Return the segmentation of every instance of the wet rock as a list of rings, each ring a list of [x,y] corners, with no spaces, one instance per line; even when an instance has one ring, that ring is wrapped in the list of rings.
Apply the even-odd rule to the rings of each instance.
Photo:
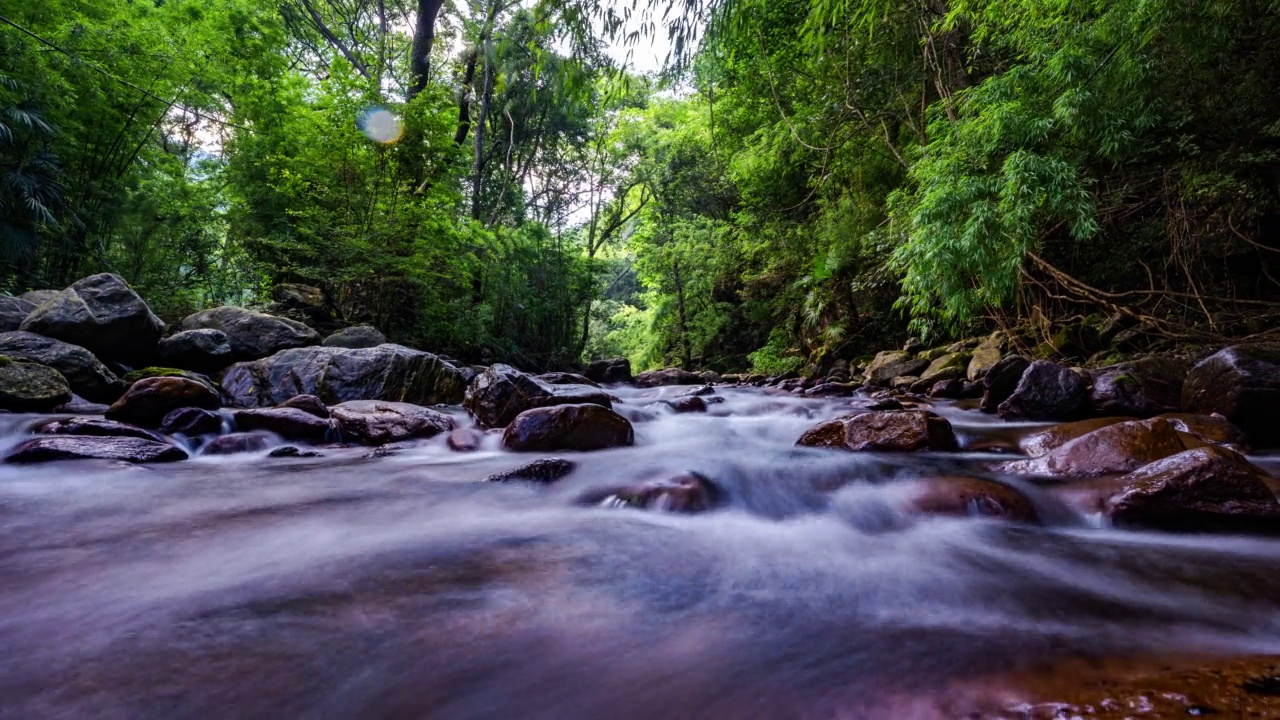
[[[930,361],[913,357],[910,352],[900,351],[884,351],[877,354],[867,368],[865,373],[868,379],[880,383],[887,383],[895,378],[905,376],[917,377],[930,366]]]
[[[1266,474],[1236,453],[1220,447],[1204,447],[1179,453],[1147,465],[1123,478],[1124,488],[1106,501],[1106,512],[1116,524],[1177,531],[1212,530],[1244,531],[1280,529],[1280,504],[1266,482]]]
[[[105,413],[110,406],[100,403],[94,403],[78,396],[73,393],[71,399],[67,402],[55,408],[52,412],[59,413],[81,415],[101,415]]]
[[[599,387],[598,383],[582,375],[566,372],[550,372],[535,376],[537,380],[550,385],[583,385],[595,387]]]
[[[316,396],[329,405],[352,400],[375,400],[427,405],[461,402],[466,386],[458,370],[433,354],[385,343],[375,348],[353,349],[325,347],[309,347],[284,350],[270,357],[231,366],[221,377],[222,388],[236,407],[259,407],[276,406],[298,395],[308,394]]]
[[[547,484],[563,478],[572,472],[576,467],[576,463],[565,459],[557,458],[546,458],[524,464],[514,469],[495,474],[485,478],[484,482],[500,482],[523,481]]]
[[[531,409],[521,413],[510,423],[502,437],[502,445],[510,450],[523,452],[569,450],[588,451],[634,444],[634,432],[630,422],[608,408],[594,404],[572,404]]]
[[[154,377],[140,380],[132,385],[121,398],[111,405],[106,414],[107,418],[150,428],[158,427],[167,415],[178,408],[193,407],[209,410],[218,409],[221,405],[219,397],[202,383],[182,377]]]
[[[239,410],[232,415],[237,427],[247,431],[265,431],[273,433],[287,440],[313,443],[317,444],[333,440],[336,434],[334,422],[294,407],[278,407],[274,408]]]
[[[576,385],[548,385],[507,365],[495,364],[475,378],[466,392],[463,405],[476,419],[481,426],[486,428],[507,426],[519,414],[531,409],[558,405],[590,403],[611,409],[612,404],[608,395],[596,387]]]
[[[223,306],[194,313],[182,321],[183,330],[210,329],[222,331],[226,336],[236,360],[255,360],[269,357],[283,350],[306,347],[318,344],[321,338],[316,331],[297,321],[268,315],[237,307]]]
[[[605,384],[622,383],[632,383],[632,368],[628,358],[612,358],[594,361],[587,368],[584,375],[595,382]]]
[[[697,396],[704,397],[716,394],[715,388],[712,385],[708,384],[688,390],[680,394],[681,397],[688,397]]]
[[[139,381],[147,378],[170,377],[182,378],[202,384],[212,392],[220,395],[219,385],[207,376],[190,371],[175,368],[155,367],[149,367],[143,369],[130,372],[124,375],[124,381],[130,386]]]
[[[1280,345],[1239,345],[1226,348],[1197,363],[1186,377],[1181,398],[1183,411],[1203,415],[1218,413],[1246,432],[1255,445],[1267,446],[1280,444],[1280,422],[1277,418],[1277,409],[1280,405]]]
[[[712,509],[719,504],[722,493],[709,479],[696,472],[686,472],[672,477],[644,481],[629,486],[586,494],[580,501],[587,505],[599,505],[610,508],[631,508],[690,514],[704,512]]]
[[[1151,419],[1111,424],[1080,436],[1061,445],[1038,457],[1006,463],[1002,469],[1011,473],[1070,478],[1082,478],[1131,472],[1145,465],[1184,451],[1184,446],[1175,429],[1165,420]]]
[[[677,368],[665,368],[667,369],[647,371],[635,376],[634,382],[637,387],[647,388],[663,386],[682,385],[700,385],[705,383],[701,377],[697,374]]]
[[[161,434],[129,424],[95,417],[73,417],[53,420],[37,425],[33,429],[36,433],[50,435],[69,435],[107,437],[133,437],[168,444],[169,440]]]
[[[218,413],[195,407],[182,407],[174,410],[165,415],[159,426],[159,432],[168,435],[183,435],[189,437],[194,437],[217,434],[221,432],[223,427],[223,417]]]
[[[921,382],[920,378],[915,376],[898,376],[889,381],[889,386],[892,390],[900,392],[912,392],[914,387]]]
[[[387,342],[385,335],[375,327],[368,325],[361,325],[343,329],[327,337],[323,342],[324,346],[356,349],[377,347]]]
[[[804,394],[809,397],[845,397],[852,396],[858,386],[851,383],[825,382],[815,386],[805,391]]]
[[[983,397],[985,388],[982,382],[978,381],[970,381],[962,383],[962,393],[960,397],[966,399],[979,399]]]
[[[1073,371],[1047,360],[1038,360],[1027,366],[1012,395],[998,406],[998,414],[1005,419],[1038,420],[1070,420],[1076,418],[1087,408],[1088,390],[1085,380]]]
[[[449,434],[446,441],[449,448],[458,452],[472,452],[477,451],[481,448],[483,441],[484,433],[474,428],[457,428]]]
[[[83,347],[99,357],[135,366],[146,364],[155,358],[158,343],[164,331],[164,324],[122,278],[114,274],[102,273],[78,281],[31,312],[19,329]]]
[[[330,418],[330,412],[324,403],[317,396],[306,394],[302,394],[290,398],[280,403],[280,407],[295,408],[303,411],[320,418]]]
[[[71,399],[72,393],[68,383],[58,371],[40,364],[12,359],[0,355],[0,409],[17,412],[47,412]]]
[[[448,416],[430,409],[412,404],[382,401],[349,401],[333,406],[330,410],[345,438],[351,438],[368,445],[385,445],[390,443],[430,437],[453,430],[455,424]]]
[[[972,356],[967,352],[960,351],[946,353],[932,360],[926,369],[920,375],[921,381],[928,381],[930,385],[942,380],[961,380],[965,378],[967,366]]]
[[[1113,365],[1090,372],[1092,387],[1090,394],[1090,405],[1095,413],[1107,415],[1125,415],[1143,417],[1179,411],[1183,381],[1189,369],[1189,363],[1165,357],[1148,357],[1135,362]]]
[[[29,332],[16,331],[0,333],[0,354],[15,359],[26,360],[53,368],[65,377],[73,392],[95,402],[111,403],[119,398],[126,388],[126,383],[110,371],[101,361],[85,348]]]
[[[235,360],[227,334],[220,330],[207,328],[181,331],[160,341],[158,348],[160,361],[163,365],[203,373],[212,373],[227,367]]]
[[[1019,441],[1019,447],[1023,453],[1031,457],[1039,457],[1075,439],[1101,428],[1138,419],[1134,417],[1103,417],[1061,424],[1026,435]]]
[[[723,382],[723,378],[719,373],[709,370],[698,373],[698,374],[702,381],[709,384],[714,384]]]
[[[17,297],[0,296],[0,332],[16,331],[29,314],[36,308],[35,304]]]
[[[983,392],[980,408],[982,412],[991,413],[997,412],[999,405],[1009,398],[1014,392],[1017,387],[1022,376],[1030,365],[1029,361],[1019,355],[1012,355],[1002,359],[993,365],[983,377]]]
[[[269,451],[268,456],[274,458],[308,458],[323,457],[322,453],[312,450],[302,450],[294,446],[282,446]]]
[[[1158,416],[1168,421],[1177,430],[1197,437],[1207,443],[1217,445],[1229,445],[1247,450],[1249,446],[1248,438],[1242,430],[1221,416],[1207,415],[1198,415],[1186,413],[1168,413]]]
[[[959,379],[950,379],[933,383],[927,391],[927,395],[932,398],[957,399],[964,397],[965,393],[965,382]]]
[[[669,400],[665,400],[661,402],[666,405],[679,414],[707,412],[707,402],[701,396],[687,396]]]
[[[797,446],[824,447],[855,451],[906,452],[926,450],[941,451],[954,451],[959,447],[949,422],[935,413],[921,410],[899,410],[895,411],[866,412],[850,415],[827,422],[809,430],[797,442]]]
[[[65,460],[88,459],[118,460],[133,463],[155,463],[179,461],[187,459],[187,453],[174,445],[135,437],[63,435],[37,437],[18,444],[5,459],[5,463],[24,464]]]
[[[919,481],[913,484],[913,493],[909,502],[908,510],[914,513],[970,517],[996,518],[1026,523],[1037,523],[1039,519],[1033,504],[1023,493],[1006,484],[980,478],[943,476]]]
[[[272,435],[262,432],[237,432],[213,438],[201,448],[201,455],[225,455],[265,451],[273,442]]]

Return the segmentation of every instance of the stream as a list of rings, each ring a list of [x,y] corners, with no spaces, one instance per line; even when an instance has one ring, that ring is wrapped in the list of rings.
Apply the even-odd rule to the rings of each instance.
[[[1005,477],[1033,501],[1044,525],[906,513],[902,495],[915,479],[983,473],[997,452],[893,455],[796,448],[802,431],[847,409],[849,400],[768,395],[751,388],[720,388],[708,414],[674,414],[644,407],[688,388],[614,389],[635,422],[635,447],[558,455],[579,463],[574,473],[550,485],[479,481],[541,456],[502,453],[493,434],[479,453],[453,453],[440,437],[383,455],[365,448],[323,449],[323,458],[270,458],[259,452],[143,467],[84,461],[0,469],[0,717],[179,718],[877,718],[1024,717],[1037,698],[1031,678],[1188,658],[1280,653],[1280,540],[1219,535],[1172,535],[1112,529],[1050,488]],[[620,485],[689,471],[711,478],[723,492],[723,507],[691,515],[585,505],[579,500]],[[952,422],[964,446],[990,448],[1034,426],[1011,426],[957,403],[933,408]],[[3,444],[15,443],[31,417],[2,416]],[[1274,474],[1275,457],[1254,458]]]

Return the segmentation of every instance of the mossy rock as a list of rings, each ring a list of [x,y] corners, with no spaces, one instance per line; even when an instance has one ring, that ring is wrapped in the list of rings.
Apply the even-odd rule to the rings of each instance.
[[[951,352],[947,347],[936,347],[921,352],[917,355],[920,359],[932,361]]]
[[[72,395],[69,385],[64,377],[57,370],[35,363],[16,361],[0,355],[0,408],[18,412],[47,412],[69,401]]]
[[[216,393],[220,392],[219,385],[207,376],[193,372],[176,368],[156,367],[149,367],[128,373],[124,376],[124,380],[131,385],[142,379],[157,377],[180,377],[201,383]]]

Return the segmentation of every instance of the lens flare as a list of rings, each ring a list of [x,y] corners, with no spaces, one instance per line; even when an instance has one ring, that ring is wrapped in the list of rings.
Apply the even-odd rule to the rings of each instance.
[[[360,117],[358,122],[361,132],[374,141],[385,144],[391,144],[397,142],[403,136],[403,127],[399,117],[387,109],[374,107],[364,112]]]

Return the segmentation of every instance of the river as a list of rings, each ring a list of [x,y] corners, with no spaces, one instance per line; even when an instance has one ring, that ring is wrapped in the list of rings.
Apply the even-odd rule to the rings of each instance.
[[[1044,526],[904,513],[902,495],[913,479],[979,472],[995,453],[876,455],[796,448],[800,433],[848,404],[721,388],[710,413],[676,415],[641,408],[682,389],[617,389],[624,411],[637,418],[635,447],[563,456],[580,463],[571,475],[549,486],[479,481],[536,457],[500,452],[494,436],[480,453],[455,453],[439,438],[387,454],[361,449],[325,449],[321,458],[269,458],[257,453],[142,467],[89,462],[0,467],[0,717],[181,718],[871,718],[1024,717],[1038,700],[1034,678],[1178,658],[1280,653],[1280,541],[1245,537],[1159,534],[1111,529],[1051,489],[1008,478],[1035,502]],[[624,483],[696,470],[721,487],[725,507],[692,516],[582,504],[579,499]],[[1018,430],[959,405],[940,405],[966,446],[991,447]],[[13,443],[30,418],[4,416],[0,431]]]

